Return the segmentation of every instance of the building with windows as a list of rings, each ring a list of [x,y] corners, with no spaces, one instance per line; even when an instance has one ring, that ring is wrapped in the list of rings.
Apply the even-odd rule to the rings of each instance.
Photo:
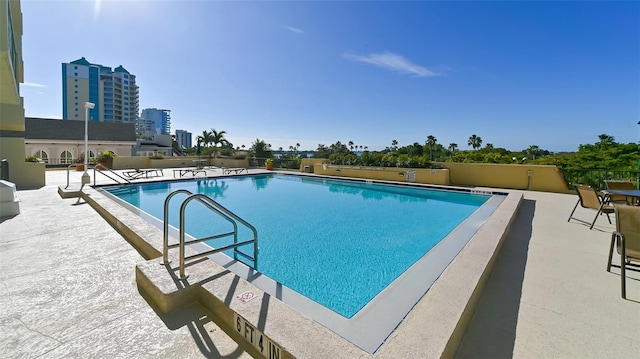
[[[29,156],[34,156],[47,165],[64,165],[78,162],[80,158],[84,158],[84,137],[85,121],[68,121],[57,119],[27,118],[25,120],[25,128],[23,150]],[[135,124],[131,123],[103,122],[89,122],[88,127],[88,145],[89,159],[96,158],[101,151],[111,151],[117,155],[132,156],[132,149],[136,144]]]
[[[157,156],[162,156],[171,157],[173,154],[172,139],[170,135],[156,135],[149,139],[142,139],[138,138],[136,145],[132,149],[132,156],[146,156],[150,157]]]
[[[140,137],[151,138],[156,135],[160,132],[156,129],[154,121],[145,118],[139,117],[136,122],[136,134]]]
[[[0,158],[3,162],[0,178],[15,184],[17,188],[37,188],[45,185],[45,166],[40,163],[25,162],[25,123],[23,99],[20,95],[19,84],[24,82],[24,74],[22,54],[22,43],[23,25],[20,1],[16,0],[0,1]]]
[[[151,131],[151,126],[153,126],[153,135],[170,135],[170,127],[171,123],[170,110],[166,109],[149,108],[142,110],[138,124],[139,124],[138,128],[142,128],[146,131]],[[139,133],[142,136],[147,136],[149,135]]]
[[[139,109],[139,92],[135,79],[135,75],[131,74],[120,65],[113,70],[109,67],[98,64],[92,64],[83,57],[81,59],[62,64],[63,108],[62,118],[70,120],[84,120],[84,102],[91,102],[96,105],[89,113],[90,120],[97,121],[134,123],[137,121]]]
[[[175,133],[175,137],[176,141],[178,144],[182,149],[191,148],[192,146],[192,133],[184,130],[176,130]]]

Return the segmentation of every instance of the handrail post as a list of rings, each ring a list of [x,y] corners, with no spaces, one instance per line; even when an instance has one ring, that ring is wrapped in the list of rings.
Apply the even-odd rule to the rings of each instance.
[[[169,231],[169,208],[168,208],[170,200],[176,195],[180,193],[185,193],[188,195],[193,195],[189,190],[179,189],[169,194],[165,200],[164,205],[163,243],[163,261],[161,264],[165,265],[171,263],[168,259],[168,249],[169,243],[168,245]]]
[[[180,231],[179,254],[179,279],[186,279],[187,277],[185,274],[185,227],[184,229],[185,224],[184,215],[186,207],[188,200],[185,200],[182,204],[180,210]]]
[[[70,166],[68,166],[67,169],[67,183],[65,189],[67,189],[68,188],[70,183],[68,182],[70,182],[69,179],[70,174],[69,171]]]
[[[257,232],[254,227],[252,230],[254,233],[254,243],[253,241],[254,249],[254,269],[258,270],[258,257],[259,253],[258,240]]]

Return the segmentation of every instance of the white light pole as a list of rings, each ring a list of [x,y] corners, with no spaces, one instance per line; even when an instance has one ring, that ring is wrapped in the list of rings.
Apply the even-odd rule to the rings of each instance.
[[[88,166],[88,155],[89,157],[88,148],[88,129],[89,113],[89,109],[93,109],[95,106],[95,104],[90,102],[85,102],[84,106],[85,108],[85,122],[84,145],[84,172],[82,176],[82,184],[90,183],[90,178],[87,172]]]

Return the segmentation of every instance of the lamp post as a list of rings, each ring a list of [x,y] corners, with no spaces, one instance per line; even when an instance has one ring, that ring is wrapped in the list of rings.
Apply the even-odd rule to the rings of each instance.
[[[82,185],[90,183],[90,178],[87,172],[88,166],[88,130],[89,110],[94,108],[96,104],[89,102],[85,102],[84,106],[85,108],[85,122],[84,145],[84,172],[82,176]]]

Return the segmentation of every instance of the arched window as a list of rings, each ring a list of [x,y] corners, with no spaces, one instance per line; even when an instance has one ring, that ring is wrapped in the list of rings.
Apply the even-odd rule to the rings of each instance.
[[[72,155],[70,151],[63,151],[60,155],[60,163],[63,164],[68,164],[72,163]]]
[[[91,150],[89,150],[89,154],[88,161],[91,162],[96,158],[95,153]],[[80,158],[84,158],[83,155],[84,157],[84,153],[83,151]]]
[[[49,161],[48,154],[43,150],[38,150],[35,154],[34,156],[39,159],[43,161],[45,163],[49,163]]]

